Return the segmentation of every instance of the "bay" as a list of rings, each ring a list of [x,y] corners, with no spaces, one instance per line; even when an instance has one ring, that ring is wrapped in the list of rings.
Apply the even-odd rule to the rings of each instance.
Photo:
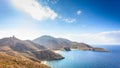
[[[58,53],[65,57],[66,58],[62,60],[48,61],[47,60],[47,65],[51,66],[53,68],[120,68],[120,46],[112,45],[114,46],[108,45],[106,46],[98,46],[104,48],[105,48],[111,51],[109,52],[102,52],[86,51],[77,50],[67,51],[61,51]]]

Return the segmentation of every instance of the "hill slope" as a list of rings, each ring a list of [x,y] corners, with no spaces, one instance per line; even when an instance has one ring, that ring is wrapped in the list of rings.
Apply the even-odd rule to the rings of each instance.
[[[45,47],[38,44],[36,44],[32,42],[27,40],[27,41],[20,40],[14,37],[9,37],[11,38],[6,38],[0,39],[0,50],[5,51],[11,51],[11,50],[20,52],[31,51],[42,50],[47,49]]]
[[[14,37],[9,37],[11,38],[6,38],[0,39],[0,50],[1,52],[5,52],[11,55],[14,55],[15,57],[16,54],[20,56],[23,56],[32,60],[37,61],[45,60],[49,60],[54,59],[52,60],[61,59],[65,58],[60,55],[59,56],[58,58],[58,54],[54,52],[49,50],[43,46],[40,45],[33,42],[29,40],[24,40],[26,41],[18,39]],[[42,54],[38,56],[37,54],[39,54],[37,53],[42,51],[43,53]],[[44,54],[45,58],[43,59],[37,58],[39,57],[43,57]],[[48,51],[48,53],[45,52]],[[54,54],[54,58],[53,56]],[[49,58],[50,57],[52,58]]]
[[[21,58],[19,57],[11,56],[7,54],[4,52],[0,52],[0,68],[51,68],[43,64],[36,62],[30,60],[22,57]]]

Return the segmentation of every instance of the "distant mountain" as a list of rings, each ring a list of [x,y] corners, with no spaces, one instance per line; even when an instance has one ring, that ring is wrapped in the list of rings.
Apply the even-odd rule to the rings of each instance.
[[[103,52],[107,52],[109,51],[103,48],[93,47],[92,46],[85,43],[74,42],[67,39],[61,38],[56,38],[51,36],[45,35],[43,36],[42,36],[33,40],[33,42],[34,42],[41,45],[45,46],[47,48],[55,50],[57,49],[60,50],[58,49],[63,49],[67,51],[70,51],[70,48],[74,49],[85,50],[96,51]]]
[[[47,48],[54,49],[59,49],[64,47],[62,46],[70,47],[71,41],[70,41],[66,39],[60,38],[55,38],[51,36],[43,35],[45,36],[42,36],[32,41],[41,45],[43,45]]]
[[[32,40],[36,43],[43,45],[47,48],[54,49],[60,49],[66,47],[73,47],[76,48],[74,47],[81,49],[86,48],[90,49],[88,48],[92,48],[92,46],[88,45],[89,44],[75,42],[71,41],[67,39],[61,38],[55,38],[51,36],[43,35],[45,36],[42,36],[34,40]]]
[[[15,57],[16,54],[20,56],[23,56],[32,60],[36,61],[47,60],[52,60],[50,59],[54,60],[58,59],[62,59],[65,57],[60,56],[62,55],[57,54],[52,51],[49,50],[43,46],[35,43],[29,40],[22,40],[18,39],[15,37],[8,37],[10,38],[6,38],[0,39],[0,52],[5,52],[9,54],[10,55],[14,55]],[[40,57],[44,57],[42,56],[46,57],[44,59],[38,58]],[[42,52],[42,54],[38,55],[38,54]]]

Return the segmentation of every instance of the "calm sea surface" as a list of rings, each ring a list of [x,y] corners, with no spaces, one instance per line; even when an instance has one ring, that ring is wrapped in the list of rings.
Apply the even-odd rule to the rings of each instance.
[[[116,45],[114,46],[98,46],[104,48],[105,48],[111,51],[109,52],[99,52],[87,51],[73,50],[68,52],[64,51],[60,51],[59,53],[66,58],[62,60],[51,61],[47,61],[47,65],[51,66],[53,68],[120,68],[120,46],[116,46]]]

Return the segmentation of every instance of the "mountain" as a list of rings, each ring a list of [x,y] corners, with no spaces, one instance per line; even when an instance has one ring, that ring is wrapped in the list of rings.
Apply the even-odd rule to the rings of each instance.
[[[47,48],[53,49],[54,50],[59,49],[63,49],[67,51],[70,51],[70,48],[75,49],[84,50],[88,50],[95,51],[104,52],[109,51],[103,48],[97,48],[99,47],[96,48],[92,47],[92,46],[85,43],[80,43],[71,41],[67,39],[61,38],[56,38],[51,36],[45,35],[43,36],[42,36],[33,40],[33,42],[34,42],[41,45],[45,46]]]
[[[60,55],[54,52],[49,50],[45,47],[41,45],[35,43],[29,40],[23,40],[17,39],[17,38],[13,36],[13,37],[6,38],[0,39],[0,52],[5,52],[9,54],[10,55],[14,55],[15,57],[16,54],[20,56],[23,56],[32,60],[36,61],[47,60],[52,60],[50,59],[54,60],[58,59],[62,59],[65,58]],[[42,56],[46,57],[44,59],[38,58],[40,57],[44,57]],[[38,54],[42,52],[42,54],[38,55]]]
[[[38,38],[32,41],[34,41],[34,42],[39,44],[42,45],[43,45],[47,48],[54,49],[58,49],[63,47],[64,46],[69,46],[71,41],[70,41],[66,39],[59,38],[55,38],[51,36],[44,35],[44,36]]]
[[[8,54],[4,52],[0,52],[0,68],[51,68],[43,64],[36,62],[30,60],[24,57],[19,57],[8,55]]]
[[[92,48],[90,45],[83,43],[74,42],[67,39],[61,38],[55,38],[51,36],[43,35],[45,36],[42,36],[34,40],[33,41],[38,44],[44,45],[46,48],[55,49],[60,49],[66,47],[71,47],[84,48]],[[73,47],[73,45],[74,45],[74,46]]]
[[[0,39],[0,50],[3,51],[15,51],[22,52],[31,51],[42,50],[47,49],[45,47],[38,44],[31,42],[33,41],[25,40],[25,41],[17,39],[16,37],[9,37],[11,38],[6,38]]]

